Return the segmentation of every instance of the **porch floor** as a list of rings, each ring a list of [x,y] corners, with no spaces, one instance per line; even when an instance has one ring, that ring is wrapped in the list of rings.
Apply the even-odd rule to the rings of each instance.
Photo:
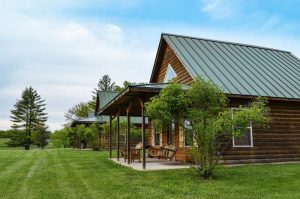
[[[161,159],[153,158],[146,158],[146,171],[157,170],[162,170],[179,169],[190,168],[190,165],[187,163],[182,162],[178,161],[170,161]],[[137,170],[144,170],[142,164],[142,162],[139,162],[136,160],[130,164],[124,161],[124,158],[120,158],[118,162],[117,159],[118,158],[111,158],[111,160],[115,162],[124,166],[130,167]]]

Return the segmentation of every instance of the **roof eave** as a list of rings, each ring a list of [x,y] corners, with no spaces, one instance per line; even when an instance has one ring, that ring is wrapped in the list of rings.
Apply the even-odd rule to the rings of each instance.
[[[153,79],[157,68],[157,64],[161,50],[162,43],[164,39],[163,36],[164,33],[162,33],[160,39],[159,45],[157,50],[155,59],[151,75],[150,80],[150,81],[148,82],[153,83]]]

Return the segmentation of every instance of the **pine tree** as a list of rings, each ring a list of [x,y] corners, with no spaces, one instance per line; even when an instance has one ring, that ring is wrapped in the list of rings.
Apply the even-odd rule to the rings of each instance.
[[[110,77],[108,76],[110,75],[105,75],[101,77],[98,83],[97,88],[96,88],[92,91],[92,100],[91,100],[88,102],[90,109],[95,110],[96,104],[96,100],[98,91],[112,91],[116,90],[117,86],[116,88],[115,82],[112,82]]]
[[[13,110],[11,110],[11,119],[12,123],[13,123],[11,127],[15,130],[19,130],[24,131],[24,144],[25,150],[29,150],[30,146],[32,142],[32,132],[37,128],[40,126],[44,126],[44,125],[48,118],[46,113],[45,112],[45,100],[42,100],[39,94],[31,87],[27,88],[27,86],[22,92],[21,99],[17,101],[15,105]]]
[[[34,144],[38,146],[36,147],[42,147],[40,148],[44,149],[44,147],[48,145],[48,141],[50,137],[50,131],[46,130],[48,129],[48,126],[39,126],[33,131],[32,135],[32,139]]]

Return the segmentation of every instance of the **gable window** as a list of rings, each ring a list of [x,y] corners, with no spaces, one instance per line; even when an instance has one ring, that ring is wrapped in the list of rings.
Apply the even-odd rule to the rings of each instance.
[[[168,83],[168,82],[176,77],[177,77],[177,75],[172,66],[169,64],[167,68],[166,74],[165,75],[163,83],[164,81],[164,83]]]
[[[189,147],[192,146],[193,142],[193,137],[192,132],[189,131],[189,130],[191,127],[190,122],[186,120],[184,122],[185,131],[184,129],[184,145],[185,147]]]
[[[252,128],[252,124],[250,121],[249,124],[247,128],[241,131],[239,136],[233,136],[233,147],[253,147],[253,141]],[[234,114],[240,109],[236,108],[232,108],[232,117],[234,117]],[[232,127],[235,129],[242,129],[239,127]]]
[[[158,128],[156,127],[154,127],[154,145],[160,145],[160,132]]]

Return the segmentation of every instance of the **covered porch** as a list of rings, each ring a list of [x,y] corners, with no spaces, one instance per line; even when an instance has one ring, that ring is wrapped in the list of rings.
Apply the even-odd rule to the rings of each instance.
[[[109,135],[109,156],[113,161],[117,162],[122,165],[126,165],[139,170],[148,170],[171,169],[187,168],[190,166],[181,162],[164,160],[156,158],[146,158],[146,148],[152,145],[150,143],[146,143],[145,110],[145,103],[149,101],[152,96],[158,95],[161,90],[167,86],[167,84],[142,84],[140,85],[131,85],[119,94],[105,106],[100,110],[98,111],[98,115],[109,115],[109,122],[110,126]],[[141,162],[135,160],[134,163],[131,159],[131,152],[134,147],[131,142],[131,134],[130,130],[131,122],[131,117],[140,117],[142,122],[141,123],[141,131],[142,135],[141,144],[142,145],[140,158]],[[120,147],[120,116],[125,116],[127,121],[126,142],[125,149]],[[112,136],[112,119],[116,119],[117,123],[116,132],[116,158],[112,158]],[[129,154],[126,161],[120,156],[122,152]],[[152,121],[148,120],[148,130],[151,131],[151,122]]]
[[[135,161],[130,164],[129,164],[122,158],[118,160],[116,159],[118,158],[111,158],[112,161],[124,166],[126,166],[134,169],[137,170],[151,171],[158,170],[162,170],[181,169],[190,168],[190,165],[186,163],[172,160],[172,161],[162,159],[152,158],[146,158],[147,167],[144,168],[142,163],[137,161]]]

